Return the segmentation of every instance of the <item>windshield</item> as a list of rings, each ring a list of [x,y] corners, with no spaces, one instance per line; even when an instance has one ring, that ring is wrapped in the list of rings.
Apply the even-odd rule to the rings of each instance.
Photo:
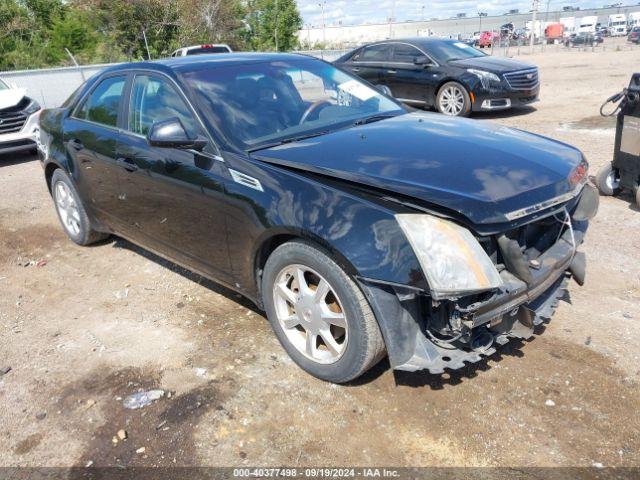
[[[462,42],[451,40],[444,40],[442,41],[435,41],[428,44],[428,51],[438,61],[442,63],[449,61],[466,59],[486,56],[486,54],[475,48]]]
[[[205,113],[230,141],[243,150],[250,150],[307,135],[323,133],[346,127],[366,118],[406,113],[403,107],[357,79],[324,62],[309,58],[212,67],[185,73],[184,78],[196,93],[198,103]]]
[[[0,91],[3,90],[9,89],[8,85],[2,80],[0,78]]]

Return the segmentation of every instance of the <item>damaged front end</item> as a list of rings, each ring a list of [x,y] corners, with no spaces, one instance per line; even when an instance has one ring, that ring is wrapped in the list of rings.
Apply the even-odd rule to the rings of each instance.
[[[486,280],[492,288],[464,295],[435,293],[404,286],[386,284],[363,278],[358,280],[373,307],[384,335],[391,364],[394,369],[409,371],[428,370],[433,374],[443,373],[445,369],[459,369],[495,352],[497,346],[507,343],[510,338],[528,339],[533,335],[535,327],[550,319],[559,301],[564,296],[570,276],[582,286],[585,278],[585,255],[577,250],[584,238],[589,220],[597,213],[598,193],[589,185],[585,185],[578,196],[537,215],[536,219],[507,231],[476,238],[495,268],[499,281],[473,263],[475,251],[467,251],[466,245],[457,245],[471,262],[471,274],[478,278],[478,284]]]

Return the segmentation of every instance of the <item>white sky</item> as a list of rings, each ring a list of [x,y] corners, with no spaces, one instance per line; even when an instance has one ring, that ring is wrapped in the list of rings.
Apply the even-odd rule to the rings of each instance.
[[[490,15],[500,15],[512,9],[519,9],[522,14],[531,10],[532,0],[526,0],[396,0],[395,18],[399,21],[410,19],[417,20],[421,19],[423,5],[425,19],[436,18],[449,18],[463,12],[470,16],[476,16],[478,11],[486,12]],[[341,21],[345,25],[364,23],[374,23],[387,21],[391,14],[392,0],[326,0],[325,13],[327,24],[337,24]],[[320,26],[322,22],[320,0],[296,0],[305,24]],[[584,8],[602,7],[603,5],[619,2],[606,0],[550,0],[550,10],[560,10],[564,6],[572,6]],[[540,0],[540,11],[546,11],[547,0]],[[623,1],[625,5],[631,3]]]

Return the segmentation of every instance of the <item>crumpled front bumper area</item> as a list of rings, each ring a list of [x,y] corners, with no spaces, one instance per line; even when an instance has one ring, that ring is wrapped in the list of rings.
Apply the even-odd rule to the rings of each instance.
[[[492,355],[500,345],[504,345],[512,338],[528,339],[534,335],[535,328],[551,318],[560,300],[565,296],[569,278],[573,277],[580,285],[584,282],[585,256],[576,249],[582,242],[588,226],[588,220],[577,221],[558,238],[553,245],[535,259],[532,267],[527,266],[528,275],[517,275],[505,268],[500,273],[504,284],[499,291],[490,296],[470,304],[459,304],[455,299],[448,302],[449,311],[455,311],[465,335],[445,341],[433,335],[428,326],[433,310],[432,301],[425,293],[409,287],[385,284],[367,279],[359,279],[360,284],[370,302],[378,320],[384,337],[391,365],[394,369],[409,371],[426,370],[435,374],[443,373],[447,369],[453,370],[463,368],[465,364],[479,362],[483,356]],[[478,335],[483,336],[478,349],[475,339]],[[435,308],[443,308],[442,303]]]

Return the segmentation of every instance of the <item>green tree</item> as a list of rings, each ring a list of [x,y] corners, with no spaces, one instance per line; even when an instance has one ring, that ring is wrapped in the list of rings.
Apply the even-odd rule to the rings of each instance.
[[[252,47],[257,50],[268,50],[285,51],[295,49],[298,45],[298,39],[296,34],[302,25],[302,20],[295,0],[248,0],[246,20],[249,28],[249,40]]]
[[[71,10],[63,17],[55,20],[49,33],[49,41],[46,50],[47,60],[52,64],[61,64],[67,57],[65,49],[67,49],[72,53],[80,63],[89,63],[94,59],[96,46],[98,42],[97,38],[84,12],[76,10]]]

